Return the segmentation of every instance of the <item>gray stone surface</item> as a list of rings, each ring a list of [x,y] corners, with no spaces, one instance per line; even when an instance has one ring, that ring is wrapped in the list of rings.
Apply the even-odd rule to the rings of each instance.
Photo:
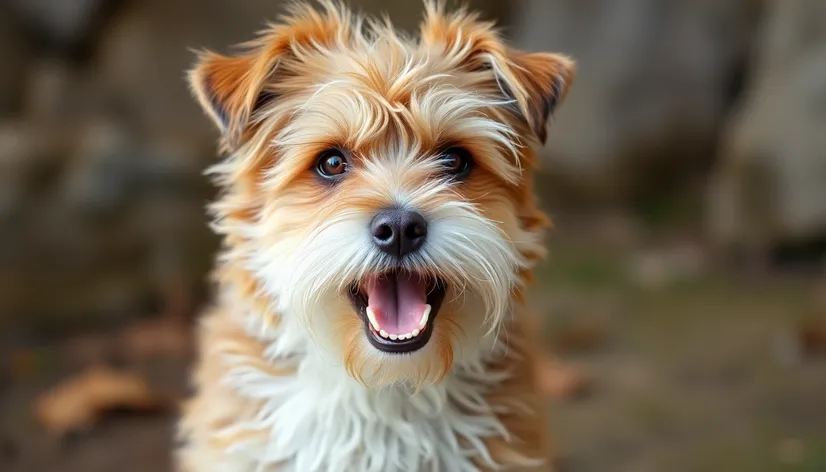
[[[8,8],[4,3],[0,3],[0,72],[0,118],[11,115],[18,112],[19,98],[24,88],[29,60],[29,50],[20,32],[12,20]]]
[[[732,117],[722,144],[721,160],[714,176],[709,199],[709,222],[713,239],[722,246],[734,246],[757,250],[779,243],[805,243],[826,236],[826,3],[801,0],[774,0],[771,5],[760,39],[760,47],[753,73],[752,85],[745,95],[746,99]]]
[[[525,49],[559,51],[571,54],[578,63],[579,73],[567,99],[552,122],[545,154],[544,170],[552,179],[553,187],[566,198],[581,198],[603,202],[629,198],[671,183],[674,178],[709,161],[719,123],[723,120],[729,104],[729,87],[748,48],[753,31],[757,11],[753,0],[681,0],[665,2],[658,0],[525,0],[515,14],[513,32],[516,43]]]

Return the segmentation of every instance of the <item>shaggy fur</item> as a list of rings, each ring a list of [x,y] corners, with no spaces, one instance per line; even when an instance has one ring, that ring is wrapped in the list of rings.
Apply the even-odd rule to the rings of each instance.
[[[536,349],[533,322],[522,304],[522,292],[535,264],[544,254],[542,232],[548,221],[537,207],[531,181],[536,158],[531,146],[545,140],[546,119],[564,95],[573,74],[573,62],[559,55],[521,52],[506,46],[492,25],[465,11],[449,13],[440,5],[428,3],[418,39],[404,37],[385,22],[362,19],[339,6],[325,3],[318,9],[298,5],[233,58],[203,52],[189,78],[196,97],[221,130],[225,160],[210,169],[223,192],[211,208],[215,228],[225,241],[214,272],[219,293],[200,324],[200,356],[194,375],[196,394],[186,405],[180,427],[179,470],[184,472],[323,471],[403,471],[548,470],[549,449],[544,410],[531,376]],[[388,354],[373,347],[346,294],[349,284],[398,266],[446,281],[447,291],[427,345],[409,354]],[[416,210],[429,221],[428,237],[421,250],[398,262],[375,249],[367,229],[375,213],[391,205]],[[350,155],[349,172],[336,184],[321,181],[314,171],[319,154],[333,147]],[[441,151],[458,145],[468,150],[475,165],[464,180],[447,179],[441,171]]]

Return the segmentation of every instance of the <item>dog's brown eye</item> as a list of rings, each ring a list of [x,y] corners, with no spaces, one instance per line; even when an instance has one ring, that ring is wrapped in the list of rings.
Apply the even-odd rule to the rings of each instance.
[[[336,150],[332,150],[322,153],[319,157],[316,169],[319,175],[327,179],[336,179],[347,171],[348,164],[347,160],[342,151]]]
[[[447,150],[442,154],[441,161],[445,173],[457,177],[463,177],[470,171],[471,165],[471,157],[469,151],[460,147],[455,147]]]

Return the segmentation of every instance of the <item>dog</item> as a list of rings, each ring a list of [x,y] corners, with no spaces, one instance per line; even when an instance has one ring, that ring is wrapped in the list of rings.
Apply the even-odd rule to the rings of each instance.
[[[328,471],[343,472],[549,470],[551,449],[544,405],[531,376],[538,349],[536,323],[523,304],[533,267],[544,257],[544,232],[551,223],[539,208],[532,183],[538,146],[546,140],[546,124],[574,77],[575,63],[564,55],[525,52],[506,46],[495,26],[465,9],[449,10],[441,3],[428,2],[418,35],[398,33],[388,21],[364,18],[333,2],[316,5],[298,4],[231,57],[202,51],[188,78],[195,96],[219,129],[223,160],[209,169],[222,193],[210,207],[214,230],[224,239],[214,273],[217,295],[199,323],[199,356],[194,369],[194,395],[184,404],[175,459],[181,472]]]

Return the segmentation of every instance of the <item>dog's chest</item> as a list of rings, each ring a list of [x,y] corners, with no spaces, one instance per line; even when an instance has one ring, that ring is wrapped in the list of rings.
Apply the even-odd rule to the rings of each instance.
[[[484,392],[490,378],[477,385],[473,378],[452,376],[436,387],[428,387],[416,393],[400,388],[368,390],[350,378],[328,369],[303,369],[294,377],[269,377],[249,371],[236,375],[237,387],[245,394],[266,400],[257,417],[248,423],[236,425],[237,429],[248,429],[265,433],[259,439],[236,445],[237,452],[261,471],[326,472],[477,471],[479,462],[488,459],[486,439],[507,434],[485,399]]]

